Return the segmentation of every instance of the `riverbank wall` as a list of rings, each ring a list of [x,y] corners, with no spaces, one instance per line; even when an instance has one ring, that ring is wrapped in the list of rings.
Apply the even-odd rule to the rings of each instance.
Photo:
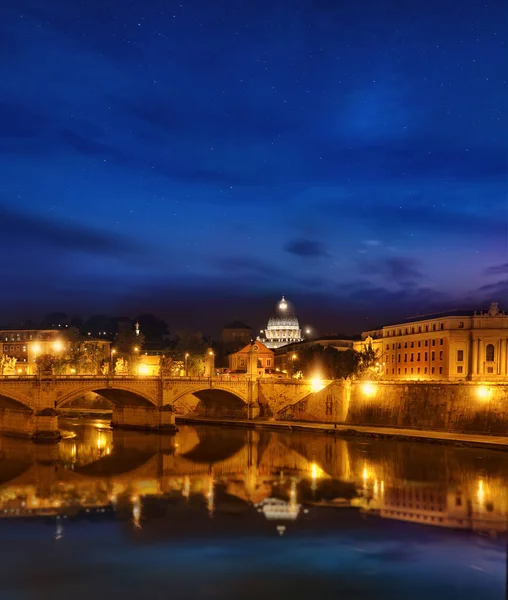
[[[338,423],[355,426],[389,427],[497,435],[508,435],[508,383],[481,383],[472,382],[450,383],[366,381],[344,382],[337,381],[330,384],[320,391],[282,409],[276,416],[276,420],[305,421],[316,421],[324,423]]]

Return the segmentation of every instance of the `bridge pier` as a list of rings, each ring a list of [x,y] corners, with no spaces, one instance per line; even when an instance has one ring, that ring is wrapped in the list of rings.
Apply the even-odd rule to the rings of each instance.
[[[62,437],[58,427],[58,412],[52,408],[46,408],[39,411],[35,414],[35,430],[32,436],[33,441],[37,443],[52,443],[59,442]]]
[[[177,431],[175,424],[175,417],[171,406],[161,407],[163,408],[155,407],[122,405],[118,406],[114,406],[111,424],[112,428],[135,429],[139,429],[149,431],[155,431],[173,433]]]

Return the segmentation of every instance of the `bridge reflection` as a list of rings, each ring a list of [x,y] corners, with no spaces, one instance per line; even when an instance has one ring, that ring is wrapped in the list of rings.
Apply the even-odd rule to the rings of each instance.
[[[210,515],[218,512],[255,513],[257,518],[273,518],[277,523],[290,521],[324,508],[345,508],[381,518],[408,521],[422,525],[486,532],[493,535],[506,531],[508,511],[507,457],[502,453],[464,449],[435,445],[368,441],[345,441],[332,436],[199,427],[182,427],[176,436],[160,436],[127,431],[112,431],[104,421],[91,419],[87,423],[69,421],[64,425],[69,436],[56,446],[40,446],[12,438],[0,438],[0,516],[7,518],[42,516],[74,517],[81,514],[98,515],[108,512],[119,518],[130,518],[136,529],[150,523],[145,508],[157,501],[160,509],[184,504]]]

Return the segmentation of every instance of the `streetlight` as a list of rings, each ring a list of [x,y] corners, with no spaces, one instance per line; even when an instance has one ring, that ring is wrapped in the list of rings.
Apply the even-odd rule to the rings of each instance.
[[[137,352],[135,353],[139,352],[139,347],[137,346],[134,347],[134,352]]]
[[[184,357],[185,367],[185,375],[187,378],[188,374],[188,363],[189,353],[185,353]]]
[[[114,347],[111,351],[111,371],[114,375],[114,356],[117,352],[117,351]]]

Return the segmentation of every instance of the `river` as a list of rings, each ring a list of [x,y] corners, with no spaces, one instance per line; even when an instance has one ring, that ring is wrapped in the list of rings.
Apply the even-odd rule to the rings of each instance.
[[[508,453],[434,444],[355,439],[345,440],[330,434],[286,433],[205,426],[181,426],[176,437],[112,430],[104,420],[66,420],[60,424],[67,437],[58,445],[38,445],[16,438],[0,437],[0,600],[50,600],[205,598],[225,600],[241,598],[258,600],[320,598],[414,600],[447,598],[498,600],[506,597],[508,488]]]

